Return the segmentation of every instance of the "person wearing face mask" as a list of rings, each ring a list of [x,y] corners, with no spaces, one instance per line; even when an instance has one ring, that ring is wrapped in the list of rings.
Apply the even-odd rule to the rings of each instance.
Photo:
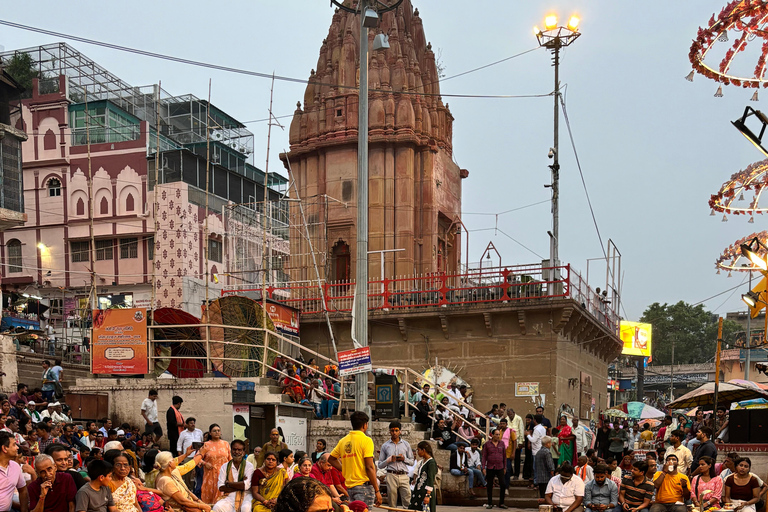
[[[561,508],[563,512],[584,512],[583,504],[585,493],[585,484],[579,477],[573,474],[573,468],[570,463],[566,462],[560,466],[559,474],[551,478],[547,486],[545,493],[545,504]]]

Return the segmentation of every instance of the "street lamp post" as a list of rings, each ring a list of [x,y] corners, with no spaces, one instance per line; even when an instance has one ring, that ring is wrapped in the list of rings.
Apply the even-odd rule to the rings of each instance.
[[[560,94],[559,75],[560,49],[569,46],[581,35],[578,30],[579,18],[575,16],[571,17],[566,27],[558,26],[556,16],[550,15],[545,18],[545,29],[541,31],[538,27],[534,27],[534,32],[537,38],[539,45],[548,49],[552,52],[553,58],[555,88],[554,93],[554,145],[549,155],[554,162],[549,166],[551,170],[552,206],[552,228],[550,244],[550,257],[549,266],[554,269],[554,276],[550,279],[554,281],[559,279],[557,268],[559,259],[559,173],[559,106]]]
[[[368,29],[378,26],[380,14],[397,8],[404,0],[360,0],[352,7],[345,5],[337,0],[332,0],[333,4],[345,11],[360,15],[359,95],[358,100],[358,146],[356,263],[353,317],[353,341],[363,347],[368,345],[368,193],[368,37]],[[368,373],[361,373],[356,376],[355,409],[359,411],[366,411],[368,407]]]

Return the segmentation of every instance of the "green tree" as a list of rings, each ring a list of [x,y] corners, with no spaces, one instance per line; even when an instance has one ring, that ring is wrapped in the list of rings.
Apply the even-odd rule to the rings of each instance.
[[[39,78],[39,72],[34,68],[34,63],[30,55],[25,53],[16,53],[9,59],[4,67],[5,71],[15,79],[24,90],[22,94],[25,97],[31,97],[32,87],[32,82],[33,78]]]
[[[673,305],[656,303],[649,305],[639,321],[652,324],[652,363],[656,365],[670,364],[672,356],[672,346],[674,341],[674,364],[702,363],[714,360],[716,347],[718,320],[718,315],[705,310],[702,304],[694,306],[681,301]],[[732,342],[737,331],[743,330],[735,321],[725,320],[723,326],[723,341]]]

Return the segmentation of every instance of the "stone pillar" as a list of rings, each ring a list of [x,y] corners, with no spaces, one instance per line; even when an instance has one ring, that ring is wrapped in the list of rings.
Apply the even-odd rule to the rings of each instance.
[[[0,336],[0,391],[9,394],[9,395],[16,391],[16,385],[19,381],[17,361],[16,360],[16,347],[11,337],[5,336]]]

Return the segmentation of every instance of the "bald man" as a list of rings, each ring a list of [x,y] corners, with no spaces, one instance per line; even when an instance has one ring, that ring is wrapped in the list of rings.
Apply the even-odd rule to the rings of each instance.
[[[273,428],[270,432],[270,441],[264,444],[258,458],[258,467],[261,467],[264,463],[267,453],[279,453],[283,449],[288,449],[287,444],[281,441],[279,432],[277,428]]]
[[[339,486],[342,486],[340,476],[329,462],[330,453],[323,453],[313,467],[309,476],[325,484],[331,491],[333,501],[338,504],[341,504],[341,499],[339,490]],[[342,488],[342,492],[346,495],[346,490]]]

